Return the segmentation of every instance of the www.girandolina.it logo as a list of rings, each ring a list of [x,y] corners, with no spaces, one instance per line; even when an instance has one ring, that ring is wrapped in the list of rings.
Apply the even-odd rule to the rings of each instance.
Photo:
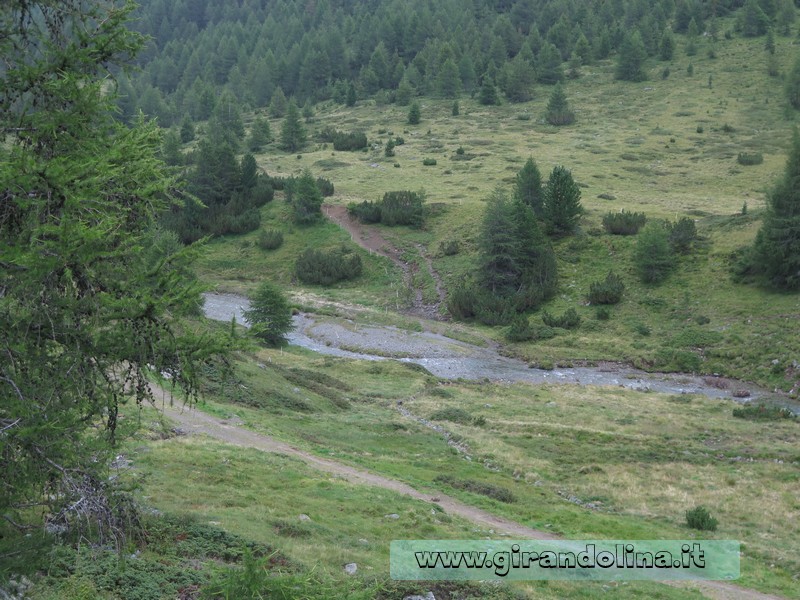
[[[727,540],[608,540],[560,541],[406,540],[392,542],[390,550],[390,571],[393,579],[408,580],[479,580],[496,579],[519,580],[546,579],[609,580],[648,580],[735,579],[739,577],[739,542]]]

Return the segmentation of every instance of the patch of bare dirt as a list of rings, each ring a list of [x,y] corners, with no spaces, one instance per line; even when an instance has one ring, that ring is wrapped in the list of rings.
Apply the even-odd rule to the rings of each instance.
[[[427,303],[423,296],[422,289],[414,284],[414,276],[418,269],[417,264],[406,262],[402,257],[402,252],[383,236],[379,228],[360,222],[349,214],[345,206],[340,205],[324,204],[322,210],[326,217],[347,231],[351,236],[351,240],[366,250],[386,257],[402,270],[404,283],[410,292],[411,298],[411,306],[406,313],[434,320],[442,320],[440,310],[445,300],[445,290],[441,279],[433,267],[431,260],[421,244],[414,244],[424,262],[428,272],[435,283],[438,300],[434,303]]]

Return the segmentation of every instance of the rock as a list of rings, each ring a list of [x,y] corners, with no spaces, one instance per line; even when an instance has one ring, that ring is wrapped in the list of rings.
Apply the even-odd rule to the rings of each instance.
[[[368,545],[369,543],[370,542],[366,539],[362,538],[358,540],[360,544]]]
[[[300,514],[298,518],[299,518],[300,521],[311,521],[312,519],[306,514]]]
[[[344,566],[344,571],[349,575],[353,575],[357,572],[357,568],[358,568],[356,563],[349,563]]]
[[[393,519],[395,520],[400,518],[399,514],[395,513],[391,513],[393,514],[388,514],[383,518],[389,519]]]
[[[420,595],[413,595],[405,596],[402,600],[436,600],[436,599],[433,593],[429,591],[424,596]]]

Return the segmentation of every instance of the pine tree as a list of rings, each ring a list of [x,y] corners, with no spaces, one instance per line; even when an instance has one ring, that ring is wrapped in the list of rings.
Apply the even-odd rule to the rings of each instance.
[[[395,98],[397,105],[402,106],[406,106],[410,103],[413,93],[413,89],[407,78],[403,77],[396,91]]]
[[[195,130],[194,125],[190,117],[187,114],[182,121],[180,131],[180,138],[181,142],[185,144],[190,142],[195,139]]]
[[[667,61],[672,60],[673,56],[674,56],[675,44],[674,38],[670,29],[666,29],[663,34],[660,42],[659,51],[659,56],[661,60]]]
[[[416,125],[420,123],[421,117],[421,113],[419,104],[417,102],[413,102],[410,107],[408,114],[408,123],[412,125]]]
[[[282,88],[278,87],[273,94],[269,106],[269,112],[272,117],[276,118],[280,118],[284,116],[288,107],[288,102]]]
[[[537,58],[537,68],[536,73],[538,82],[545,84],[554,84],[558,82],[563,81],[564,77],[561,54],[557,47],[549,42],[545,42],[540,51]]]
[[[281,149],[291,153],[296,152],[302,148],[306,142],[306,131],[302,124],[299,110],[293,99],[289,104],[286,115],[281,128]]]
[[[570,171],[563,167],[557,166],[552,171],[543,193],[543,217],[547,225],[548,231],[553,234],[560,235],[572,233],[576,228],[583,210],[580,200],[581,194],[580,189],[573,179]]]
[[[134,6],[87,0],[7,0],[0,4],[0,128],[5,137],[0,153],[0,332],[0,515],[23,531],[45,525],[45,515],[76,539],[92,538],[92,544],[122,544],[128,517],[137,517],[108,469],[116,439],[124,434],[118,426],[120,406],[127,398],[139,405],[154,401],[149,381],[153,373],[170,373],[173,383],[189,400],[196,399],[199,367],[224,347],[224,337],[200,337],[182,320],[200,306],[199,287],[186,276],[190,258],[177,244],[157,244],[156,220],[175,198],[176,178],[158,157],[161,135],[154,123],[138,119],[126,127],[114,119],[114,95],[108,77],[145,45],[142,37],[125,29]],[[14,545],[14,531],[9,527],[3,531],[5,545]]]
[[[460,106],[458,100],[454,100],[451,110],[451,115],[454,116],[459,116],[460,112]]]
[[[351,80],[347,88],[346,101],[346,106],[351,107],[355,106],[357,99],[357,95],[355,85]]]
[[[517,311],[537,308],[542,302],[552,297],[556,293],[558,279],[556,258],[551,243],[542,231],[530,206],[526,203],[516,199],[511,202],[511,212],[514,225],[514,231],[518,242],[519,254],[517,261],[520,272],[515,295]]]
[[[498,189],[492,193],[487,202],[480,232],[480,243],[481,257],[479,279],[481,287],[494,295],[503,297],[512,296],[519,288],[521,268],[520,262],[520,241],[517,236],[511,202],[502,190]]]
[[[263,147],[272,142],[273,139],[272,134],[271,127],[268,120],[258,115],[253,121],[251,128],[249,137],[247,141],[247,146],[251,152],[257,152],[261,151]]]
[[[645,283],[659,283],[665,279],[673,265],[673,256],[669,241],[669,233],[664,222],[656,221],[649,221],[638,235],[637,244],[634,251],[634,260],[640,279]]]
[[[250,309],[243,312],[245,321],[250,324],[251,334],[273,347],[286,343],[286,334],[294,329],[291,308],[284,295],[278,287],[269,282],[263,282],[250,298]]]
[[[791,148],[783,177],[767,196],[767,208],[761,228],[756,237],[753,254],[752,272],[761,274],[776,288],[790,290],[800,290],[800,135],[795,128]]]
[[[448,58],[444,63],[439,71],[437,78],[437,87],[440,95],[446,98],[457,98],[462,85],[458,67],[452,58]]]
[[[770,22],[769,18],[764,12],[759,4],[758,0],[747,0],[741,10],[739,18],[739,23],[742,33],[745,37],[756,37],[765,34],[768,30]]]
[[[499,104],[499,100],[495,86],[490,77],[484,76],[482,85],[480,90],[479,101],[481,105],[495,105]]]
[[[637,30],[626,36],[619,51],[619,57],[615,75],[617,79],[627,81],[640,82],[646,80],[647,76],[644,70],[644,65],[647,55],[645,47],[640,34]]]
[[[309,224],[315,221],[321,214],[321,207],[323,198],[315,179],[309,169],[305,169],[300,177],[294,182],[291,197],[291,202],[294,221],[299,224]]]
[[[541,216],[542,212],[542,184],[540,172],[533,158],[529,157],[522,169],[519,171],[515,179],[514,190],[514,198],[529,206],[536,216]]]
[[[504,79],[503,88],[507,98],[512,102],[525,102],[530,100],[533,96],[533,86],[536,79],[536,73],[532,65],[518,54],[516,57],[506,64],[503,70]]]
[[[557,83],[552,92],[547,106],[546,119],[551,125],[560,126],[572,124],[575,119],[574,113],[569,107],[568,101],[561,85]]]

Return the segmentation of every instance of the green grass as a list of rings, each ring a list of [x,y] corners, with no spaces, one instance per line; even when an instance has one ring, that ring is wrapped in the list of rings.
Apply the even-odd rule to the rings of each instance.
[[[740,540],[744,545],[742,584],[792,596],[791,573],[797,572],[800,532],[791,518],[775,518],[799,510],[796,496],[799,428],[795,421],[762,423],[733,418],[734,402],[682,396],[679,403],[667,395],[604,388],[450,383],[446,385],[396,362],[360,362],[262,350],[257,359],[316,371],[352,385],[347,411],[329,405],[316,414],[270,408],[254,410],[245,406],[208,402],[256,430],[281,438],[310,451],[400,479],[431,493],[443,492],[528,525],[578,539],[612,537],[638,539],[680,538],[692,535],[685,525],[685,511],[702,504],[721,522],[715,538]],[[259,395],[283,384],[273,376],[261,377],[262,370],[247,361],[238,364],[245,385]],[[402,415],[394,408],[398,400],[416,416],[439,421],[465,449],[465,455],[449,447],[441,435]],[[516,500],[503,502],[479,490],[500,490]],[[313,398],[314,390],[300,385],[300,394]],[[442,481],[440,474],[446,473],[456,484]]]
[[[347,109],[329,102],[316,106],[312,130],[348,123],[367,134],[376,147],[360,153],[333,152],[329,145],[310,143],[298,159],[269,147],[257,157],[260,166],[272,175],[297,175],[305,166],[335,182],[336,193],[328,202],[379,200],[387,190],[424,189],[430,213],[422,230],[380,227],[413,266],[413,284],[428,303],[438,300],[434,283],[416,245],[423,247],[447,288],[476,267],[479,227],[485,199],[496,185],[509,188],[526,157],[534,156],[545,179],[554,165],[568,166],[581,186],[585,212],[580,235],[556,243],[561,283],[558,295],[545,308],[554,315],[575,307],[584,319],[581,328],[546,341],[515,345],[511,351],[534,362],[567,363],[577,360],[619,360],[652,370],[696,368],[706,373],[721,373],[789,391],[795,384],[792,363],[800,353],[800,341],[788,326],[800,311],[799,297],[732,283],[729,272],[730,253],[754,240],[766,191],[781,174],[792,125],[777,81],[766,74],[760,41],[735,38],[717,42],[717,59],[708,58],[703,48],[690,58],[677,51],[668,80],[659,78],[664,63],[650,63],[650,81],[636,84],[615,81],[613,60],[582,68],[582,78],[568,82],[565,89],[578,118],[574,126],[559,129],[541,125],[549,89],[540,85],[532,102],[488,108],[462,97],[460,116],[451,116],[451,101],[422,98],[422,123],[408,126],[405,106],[376,106],[369,100]],[[246,291],[265,278],[291,288],[301,305],[324,298],[331,302],[395,309],[409,303],[413,296],[404,287],[400,271],[386,259],[365,254],[365,273],[356,281],[326,289],[297,287],[292,272],[295,256],[307,246],[325,247],[349,242],[347,234],[328,222],[304,229],[289,225],[288,211],[279,196],[263,210],[263,228],[281,229],[287,240],[279,250],[267,253],[254,246],[258,233],[212,241],[198,267],[202,279],[222,290]],[[703,241],[691,255],[678,258],[675,271],[658,288],[639,284],[631,258],[636,239],[602,234],[602,215],[623,209],[646,213],[649,218],[695,217]],[[605,322],[593,320],[594,310],[583,306],[590,281],[602,279],[611,268],[625,279],[626,297]],[[676,347],[671,340],[699,316],[711,320],[704,327],[722,338],[703,348]],[[788,70],[794,57],[790,39],[778,38],[777,55],[782,71]],[[761,152],[764,164],[743,168],[735,160],[740,152]],[[406,141],[390,160],[383,156],[383,141],[401,135]],[[502,332],[474,325],[470,334],[502,341]],[[439,252],[441,241],[459,240],[461,251],[450,257]],[[652,330],[646,339],[632,331],[638,323]],[[438,158],[437,166],[421,167],[422,157]],[[747,216],[737,215],[745,199],[750,209]],[[685,72],[690,60],[695,70],[691,78]],[[456,160],[459,147],[470,160]],[[522,113],[532,115],[528,122],[516,118]]]

